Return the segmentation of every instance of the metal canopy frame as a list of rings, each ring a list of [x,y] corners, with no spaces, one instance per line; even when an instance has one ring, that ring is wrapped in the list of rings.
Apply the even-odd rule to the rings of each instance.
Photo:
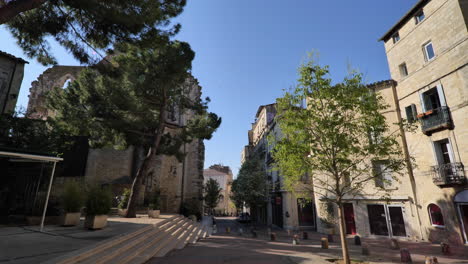
[[[43,231],[46,212],[48,204],[51,189],[55,172],[56,164],[58,162],[63,161],[63,158],[41,155],[23,153],[6,151],[0,151],[0,157],[6,157],[13,158],[15,159],[11,161],[21,161],[25,160],[29,161],[50,162],[54,163],[53,164],[53,168],[51,173],[51,177],[49,182],[47,194],[42,215],[40,227],[40,232],[42,232]]]

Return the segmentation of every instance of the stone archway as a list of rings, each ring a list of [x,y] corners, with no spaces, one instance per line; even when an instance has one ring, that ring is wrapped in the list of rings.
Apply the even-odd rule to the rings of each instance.
[[[468,244],[468,190],[465,190],[460,192],[455,195],[454,200],[458,215],[461,225],[461,229],[464,240],[465,243]]]

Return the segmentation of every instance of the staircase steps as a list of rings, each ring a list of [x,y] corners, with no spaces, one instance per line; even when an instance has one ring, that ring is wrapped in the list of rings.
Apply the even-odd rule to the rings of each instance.
[[[73,264],[77,263],[84,264],[104,264],[109,263],[124,264],[129,263],[134,264],[144,263],[153,257],[162,257],[172,250],[181,249],[189,243],[194,243],[198,240],[207,237],[209,233],[209,228],[182,216],[175,216],[164,220],[154,225],[149,225],[134,232],[110,239],[104,241],[96,245],[86,248],[78,250],[54,260],[45,263]]]

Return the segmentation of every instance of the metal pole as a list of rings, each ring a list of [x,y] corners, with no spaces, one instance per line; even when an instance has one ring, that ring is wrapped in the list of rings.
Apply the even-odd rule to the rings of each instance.
[[[54,174],[55,172],[56,163],[55,161],[53,167],[49,184],[47,194],[46,199],[42,216],[40,228],[40,232],[44,231],[43,230],[45,217],[48,204],[49,197],[53,181]]]

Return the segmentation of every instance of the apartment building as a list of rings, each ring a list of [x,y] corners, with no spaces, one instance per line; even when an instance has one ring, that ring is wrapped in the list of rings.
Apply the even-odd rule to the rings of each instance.
[[[384,43],[391,76],[397,83],[393,95],[400,111],[399,115],[411,123],[418,124],[420,128],[415,132],[405,132],[403,136],[405,150],[415,160],[408,176],[413,190],[407,193],[416,205],[411,211],[416,217],[406,217],[406,222],[414,236],[423,240],[435,242],[447,241],[453,243],[468,243],[468,189],[465,166],[468,162],[468,66],[468,0],[419,0],[417,4],[380,38]],[[395,101],[387,97],[391,101]]]

